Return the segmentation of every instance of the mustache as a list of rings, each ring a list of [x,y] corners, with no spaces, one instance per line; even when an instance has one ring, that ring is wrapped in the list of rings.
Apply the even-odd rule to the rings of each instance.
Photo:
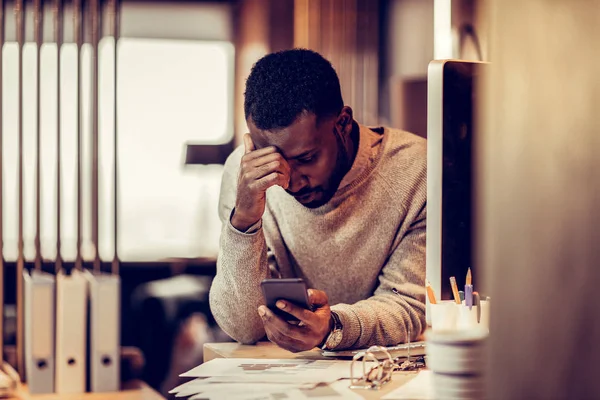
[[[313,192],[313,189],[311,188],[305,188],[296,192],[292,192],[288,190],[286,190],[287,193],[295,197],[300,197],[312,192]]]

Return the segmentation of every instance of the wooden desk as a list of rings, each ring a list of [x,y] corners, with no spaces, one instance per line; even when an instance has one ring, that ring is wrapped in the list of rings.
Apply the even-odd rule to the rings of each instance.
[[[286,350],[282,349],[270,342],[260,342],[255,345],[244,345],[228,342],[230,343],[208,343],[204,345],[204,362],[217,358],[260,358],[283,359],[310,359],[331,360],[332,358],[322,356],[319,351],[315,350],[298,353],[293,353]],[[355,389],[354,392],[360,394],[364,399],[369,400],[379,399],[383,396],[414,378],[418,372],[414,371],[412,372],[395,372],[392,378],[392,381],[384,385],[382,389],[378,390],[367,390]]]
[[[139,381],[135,381],[124,385],[124,390],[119,392],[105,393],[66,394],[54,394],[30,395],[27,390],[26,385],[22,385],[16,394],[17,396],[13,399],[28,400],[165,400],[165,398],[149,387],[146,383]]]

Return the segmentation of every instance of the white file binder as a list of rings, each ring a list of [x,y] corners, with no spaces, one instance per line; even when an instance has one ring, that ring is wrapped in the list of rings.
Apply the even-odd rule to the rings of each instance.
[[[56,277],[56,371],[55,388],[57,393],[84,393],[86,389],[86,373],[87,303],[87,281],[81,271],[73,270],[70,276],[61,271]]]
[[[55,359],[54,355],[55,319],[55,303],[54,299],[55,289],[55,279],[53,275],[39,271],[23,271],[24,287],[25,337],[25,357],[26,379],[30,394],[54,393],[54,375]]]
[[[86,271],[85,275],[89,285],[90,316],[89,333],[90,341],[89,354],[90,368],[90,392],[105,392],[118,391],[120,387],[120,279],[118,275],[106,274],[96,274]]]

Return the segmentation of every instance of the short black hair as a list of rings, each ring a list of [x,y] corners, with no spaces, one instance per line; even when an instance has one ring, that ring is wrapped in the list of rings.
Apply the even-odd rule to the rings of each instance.
[[[331,63],[318,53],[305,49],[292,49],[269,54],[265,56],[255,63],[246,82],[244,108],[246,121],[250,116],[257,127],[262,130],[279,129],[290,126],[302,112],[312,112],[319,118],[338,114],[344,106],[339,79]]]

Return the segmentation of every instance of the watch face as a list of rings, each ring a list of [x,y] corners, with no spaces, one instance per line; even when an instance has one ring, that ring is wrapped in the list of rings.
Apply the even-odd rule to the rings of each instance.
[[[339,345],[342,339],[342,331],[340,330],[334,330],[330,335],[327,341],[326,346],[331,349],[332,349]]]

